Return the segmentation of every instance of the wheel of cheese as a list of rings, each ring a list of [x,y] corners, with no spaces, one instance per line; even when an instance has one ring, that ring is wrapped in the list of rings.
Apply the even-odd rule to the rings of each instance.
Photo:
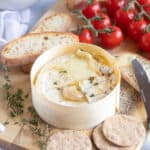
[[[73,44],[64,46],[57,46],[47,51],[40,56],[35,62],[32,67],[31,72],[31,79],[32,97],[33,105],[38,113],[42,119],[48,123],[53,125],[59,128],[76,129],[84,129],[91,128],[95,126],[109,117],[115,114],[118,109],[119,105],[120,83],[120,72],[113,56],[112,56],[107,52],[101,48],[97,46],[88,44],[83,44],[77,43]],[[76,90],[77,91],[69,95],[73,96],[77,96],[81,100],[77,102],[75,98],[71,98],[72,102],[60,100],[61,101],[57,101],[56,94],[57,96],[58,91],[54,90],[50,90],[45,87],[50,84],[50,80],[46,81],[46,75],[55,73],[54,71],[47,73],[45,65],[51,65],[54,60],[60,57],[65,55],[77,53],[80,49],[81,57],[83,52],[91,55],[86,58],[92,61],[90,57],[96,58],[97,62],[101,62],[105,64],[105,66],[101,68],[101,72],[105,74],[106,69],[111,67],[113,71],[112,82],[115,77],[115,82],[113,88],[109,91],[106,90],[106,94],[102,97],[103,98],[99,97],[95,100],[81,102],[85,97],[90,99],[94,96],[92,94],[88,95],[91,91],[87,92],[81,94],[81,92],[73,86],[71,85],[70,86],[68,91]],[[80,72],[77,70],[82,67],[82,62],[77,62],[72,76],[76,77],[76,76],[80,77]],[[86,81],[80,81],[79,85],[81,90],[85,90],[84,86],[83,86]],[[73,82],[71,77],[67,75],[67,84],[71,84]],[[66,98],[68,98],[66,92],[68,87],[61,90]],[[96,86],[96,80],[102,81],[101,77],[97,77],[94,81]],[[83,68],[81,72],[86,76],[86,69]],[[59,76],[60,86],[64,85]],[[61,89],[55,84],[58,84],[54,82],[55,86],[59,90]],[[43,86],[43,81],[46,86]],[[71,65],[74,65],[74,61]],[[43,93],[43,88],[45,89]],[[107,79],[105,82],[107,83]],[[56,75],[57,77],[57,72]],[[106,79],[108,78],[103,78]]]

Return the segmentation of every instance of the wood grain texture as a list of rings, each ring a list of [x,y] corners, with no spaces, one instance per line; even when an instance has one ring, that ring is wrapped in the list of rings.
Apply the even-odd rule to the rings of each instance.
[[[5,102],[4,97],[2,86],[4,83],[3,74],[4,73],[0,72],[0,122],[4,122],[8,120],[9,120],[10,123],[6,126],[6,130],[4,133],[0,133],[0,146],[13,150],[13,149],[17,150],[18,149],[25,149],[38,150],[39,148],[36,143],[39,139],[39,137],[35,135],[33,135],[29,128],[21,123],[21,118],[28,118],[30,117],[28,111],[27,112],[27,107],[31,105],[31,94],[29,97],[25,102],[24,104],[25,108],[25,112],[23,116],[19,117],[14,120],[10,119],[8,112],[8,109]],[[20,71],[20,69],[15,68],[10,71],[9,75],[11,79],[13,88],[15,89],[20,88],[24,90],[22,91],[29,92],[30,92],[30,82],[29,75],[24,73]],[[127,37],[120,47],[117,48],[110,51],[108,51],[114,55],[120,55],[128,51],[136,52],[137,51],[137,47],[135,43],[130,40]],[[58,0],[57,4],[51,8],[50,9],[40,20],[37,24],[36,26],[45,18],[53,14],[55,14],[61,12],[68,12],[69,14],[69,10],[66,8],[66,4],[65,0]],[[133,108],[135,109],[130,110],[130,114],[134,115],[135,116],[145,122],[146,120],[146,115],[143,104],[141,100],[138,100],[137,103],[136,107]],[[134,91],[130,90],[126,90],[132,88],[127,84],[125,87],[122,87],[122,90],[127,91],[126,94],[126,99],[134,100],[133,97],[128,96],[131,95],[129,92]],[[51,126],[49,126],[49,135],[60,130],[55,128]],[[92,129],[88,129],[90,130],[84,130],[83,132],[91,137]],[[138,98],[140,99],[139,95]],[[122,86],[124,86],[123,83]],[[94,146],[93,149],[95,149]],[[74,29],[74,24],[73,27]],[[41,126],[43,125],[42,123]]]

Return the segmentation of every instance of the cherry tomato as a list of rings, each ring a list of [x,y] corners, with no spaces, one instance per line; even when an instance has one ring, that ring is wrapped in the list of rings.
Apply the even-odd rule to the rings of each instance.
[[[86,18],[91,18],[95,16],[96,14],[99,15],[101,11],[101,7],[99,2],[95,2],[91,4],[89,4],[84,8],[82,12],[83,12],[84,16],[88,17]]]
[[[143,7],[145,11],[146,13],[147,11],[147,13],[150,17],[150,5],[147,5],[143,6]],[[150,18],[149,18],[146,16],[144,16],[145,20],[149,22],[150,22]]]
[[[123,34],[120,28],[116,26],[111,26],[107,29],[110,29],[105,33],[99,33],[99,36],[100,42],[104,48],[105,48],[109,49],[114,48],[120,45],[123,40]]]
[[[149,32],[145,34],[141,37],[139,47],[140,45],[140,48],[142,51],[150,53],[150,32]]]
[[[148,5],[147,5],[143,7],[144,9],[148,14],[149,16],[150,14],[150,4]]]
[[[125,32],[127,28],[130,23],[131,23],[135,16],[135,11],[132,9],[127,10],[127,11],[124,9],[120,9],[116,11],[114,15],[114,21],[116,24],[117,25],[122,29],[123,29]]]
[[[148,12],[150,16],[150,0],[137,0],[137,3],[138,1],[140,5],[142,5],[145,10],[146,12],[147,10],[147,14]],[[141,11],[139,7],[135,4],[135,7],[138,13],[139,12]]]
[[[150,0],[137,0],[141,5],[145,5],[150,4]]]
[[[84,29],[79,36],[79,38],[80,42],[85,43],[89,43],[90,44],[94,43],[94,35],[91,30],[87,29]]]
[[[105,29],[103,28],[107,27],[111,25],[111,20],[110,19],[106,14],[102,13],[99,17],[101,18],[97,19],[94,19],[92,22],[93,25],[95,29],[99,30],[100,29]]]
[[[116,11],[124,6],[125,6],[126,2],[126,0],[107,0],[106,3],[106,8],[109,15],[112,16],[115,11],[116,13]]]
[[[143,35],[143,31],[146,27],[147,26],[147,22],[143,19],[139,20],[135,21],[135,20],[130,23],[128,27],[128,33],[129,37],[130,37],[135,40],[138,41],[141,37]]]

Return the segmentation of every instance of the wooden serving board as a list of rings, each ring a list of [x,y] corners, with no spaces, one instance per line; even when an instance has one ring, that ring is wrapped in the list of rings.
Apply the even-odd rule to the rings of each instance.
[[[19,88],[23,89],[24,93],[30,93],[30,96],[25,100],[24,105],[24,114],[12,120],[9,114],[7,105],[6,101],[4,97],[4,91],[2,87],[2,86],[5,82],[4,77],[4,73],[0,71],[0,123],[3,123],[7,121],[10,123],[6,125],[6,129],[4,133],[0,133],[0,146],[4,147],[7,149],[16,150],[25,149],[38,150],[39,146],[37,145],[37,141],[41,139],[41,137],[34,134],[31,131],[28,127],[28,126],[23,124],[21,120],[24,118],[28,119],[30,116],[27,108],[31,105],[32,105],[31,93],[30,88],[30,79],[28,74],[23,74],[25,73],[21,72],[19,68],[15,68],[11,70],[10,69],[9,75],[14,92],[17,88]],[[124,81],[122,81],[121,88],[121,92],[120,113],[127,114],[135,116],[145,123],[146,120],[146,115],[144,107],[139,95],[133,88]],[[136,44],[129,40],[130,39],[125,39],[121,46],[117,48],[110,51],[113,55],[120,55],[129,51],[136,52],[137,48]],[[46,17],[56,13],[65,12],[69,13],[68,9],[67,11],[65,0],[58,0],[56,5],[49,9],[49,11],[40,19],[39,23]],[[50,135],[53,132],[62,129],[57,129],[53,126],[49,125],[48,131]],[[82,131],[90,136],[92,132],[93,128],[88,130]],[[41,123],[40,126],[43,127],[45,123]]]

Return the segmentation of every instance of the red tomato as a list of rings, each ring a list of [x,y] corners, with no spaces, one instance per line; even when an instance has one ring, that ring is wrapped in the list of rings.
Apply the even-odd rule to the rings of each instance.
[[[106,3],[106,8],[109,15],[112,16],[113,14],[114,13],[119,9],[123,7],[124,5],[125,7],[126,1],[127,0],[107,0]]]
[[[89,4],[84,8],[82,12],[83,12],[84,16],[88,17],[86,18],[91,18],[95,16],[96,14],[99,15],[101,11],[101,7],[99,2],[94,2],[96,3]]]
[[[150,4],[150,0],[137,0],[141,5],[145,5]]]
[[[135,40],[139,40],[143,34],[143,30],[146,28],[147,24],[147,22],[143,19],[142,19],[138,21],[133,21],[129,24],[128,29],[128,33],[129,37],[130,37]]]
[[[80,42],[85,43],[89,43],[90,44],[94,43],[94,35],[91,30],[87,29],[84,29],[79,36],[79,38]]]
[[[150,4],[145,6],[144,5],[144,9],[148,14],[149,16],[150,14]]]
[[[95,29],[99,30],[100,29],[105,29],[103,28],[107,27],[111,25],[111,20],[110,19],[106,14],[102,13],[99,17],[101,18],[99,19],[94,19],[92,22],[93,25]]]
[[[150,17],[150,4],[148,5],[144,5],[143,7],[145,11],[146,13],[147,11],[147,13]],[[150,18],[149,18],[146,16],[144,16],[144,17],[146,21],[150,22]]]
[[[150,32],[145,34],[141,37],[140,41],[140,45],[139,43],[140,48],[142,51],[150,53]]]
[[[116,24],[117,25],[122,29],[126,31],[127,28],[130,23],[131,23],[135,16],[135,11],[132,9],[127,10],[127,11],[124,9],[120,9],[116,11],[114,15],[114,20]]]
[[[144,6],[143,7],[147,12],[150,16],[150,0],[137,0],[137,2],[141,3],[139,4]],[[136,5],[135,6],[135,7],[138,13],[139,12],[141,11],[139,7]]]
[[[99,33],[99,36],[100,42],[104,48],[105,48],[109,49],[114,48],[120,45],[123,40],[123,34],[120,28],[116,26],[111,26],[109,27],[110,31],[106,33]]]

